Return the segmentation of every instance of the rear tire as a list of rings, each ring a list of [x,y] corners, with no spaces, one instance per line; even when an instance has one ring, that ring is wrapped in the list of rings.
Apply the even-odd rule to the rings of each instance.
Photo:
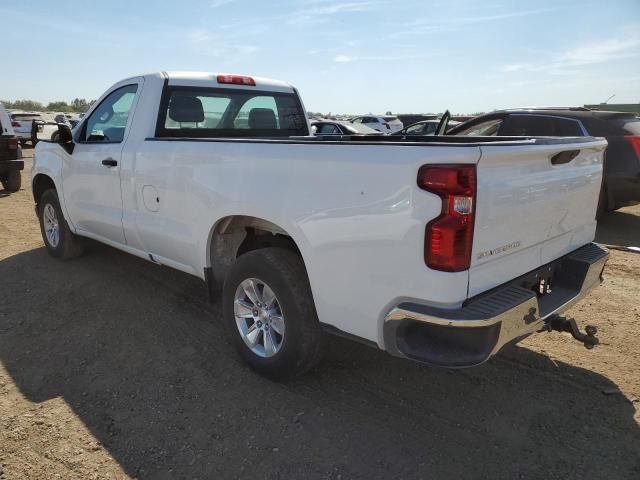
[[[228,272],[223,287],[223,302],[224,318],[239,354],[250,367],[262,375],[275,380],[288,379],[305,373],[320,361],[324,353],[325,339],[318,320],[305,267],[300,256],[292,251],[281,248],[266,248],[248,252],[237,259]],[[258,294],[246,295],[246,288],[252,281]],[[270,304],[276,312],[273,325],[270,313]],[[267,342],[266,337],[272,338],[275,347],[271,348],[272,341]],[[250,296],[258,301],[251,301]]]
[[[11,192],[16,192],[20,190],[21,186],[21,172],[18,170],[12,170],[7,173],[5,177],[2,178],[2,183],[5,190]]]
[[[50,189],[44,192],[38,204],[37,209],[40,226],[43,240],[48,251],[53,257],[61,259],[68,259],[76,257],[82,254],[84,247],[82,239],[71,232],[62,212],[56,190]]]

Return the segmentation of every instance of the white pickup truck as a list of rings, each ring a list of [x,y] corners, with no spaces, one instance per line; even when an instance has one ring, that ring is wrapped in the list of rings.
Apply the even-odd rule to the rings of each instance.
[[[363,136],[328,138],[310,136],[306,113],[296,89],[283,82],[247,76],[165,72],[129,78],[114,85],[99,99],[72,132],[62,124],[58,142],[39,141],[33,158],[32,187],[46,248],[56,258],[69,258],[82,253],[82,237],[91,238],[146,259],[202,278],[213,296],[221,295],[225,320],[241,356],[256,370],[276,379],[305,372],[320,359],[326,331],[349,336],[399,356],[438,366],[459,367],[481,364],[506,344],[545,329],[572,330],[559,313],[599,284],[608,253],[592,242],[606,140],[596,138],[416,137],[403,139]],[[591,346],[595,337],[577,332],[573,322],[573,334]]]

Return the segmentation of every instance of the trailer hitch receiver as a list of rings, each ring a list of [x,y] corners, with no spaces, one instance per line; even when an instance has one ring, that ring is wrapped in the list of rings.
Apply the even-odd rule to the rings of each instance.
[[[568,318],[555,314],[549,317],[546,321],[546,327],[547,331],[551,331],[568,332],[577,340],[583,343],[586,349],[593,349],[599,343],[599,339],[596,337],[597,331],[597,327],[588,324],[585,328],[585,333],[581,332],[573,318]]]

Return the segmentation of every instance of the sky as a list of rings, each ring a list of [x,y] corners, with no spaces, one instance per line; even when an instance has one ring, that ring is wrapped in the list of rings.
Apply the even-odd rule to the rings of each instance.
[[[0,100],[32,99],[44,102],[99,97],[110,85],[128,76],[157,71],[186,70],[246,74],[285,80],[298,88],[308,111],[328,113],[420,113],[445,111],[471,113],[519,106],[579,105],[602,102],[615,93],[612,103],[640,103],[640,0],[481,0],[322,0],[196,0],[190,1],[132,0],[32,0],[26,1],[0,0],[2,63],[0,70]]]

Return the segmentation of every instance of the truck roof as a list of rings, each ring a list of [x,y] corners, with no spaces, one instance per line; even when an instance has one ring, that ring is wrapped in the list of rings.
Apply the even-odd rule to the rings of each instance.
[[[262,90],[275,91],[290,93],[294,93],[294,87],[286,82],[267,78],[250,75],[231,74],[227,72],[202,72],[180,71],[172,71],[168,72],[163,72],[159,74],[168,79],[170,85],[203,86],[226,88],[258,89]],[[217,80],[217,75],[229,75],[250,76],[255,82],[256,86],[245,86],[233,84],[219,84]]]

